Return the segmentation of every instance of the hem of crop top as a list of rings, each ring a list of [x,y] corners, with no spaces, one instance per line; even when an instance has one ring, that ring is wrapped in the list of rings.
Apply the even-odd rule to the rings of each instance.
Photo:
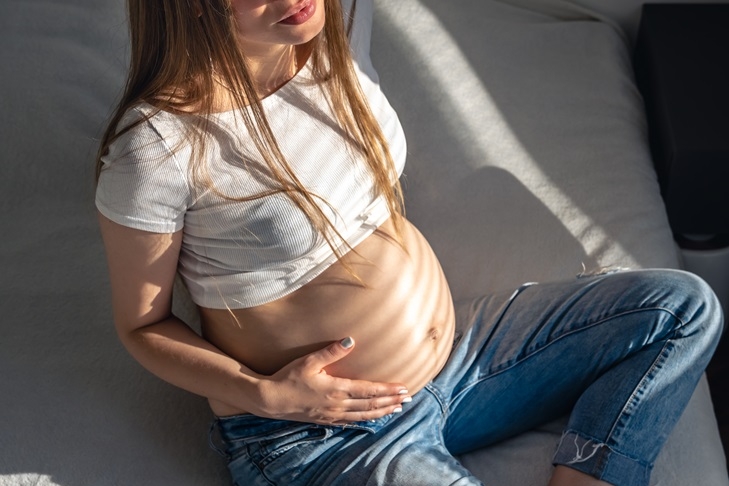
[[[236,275],[226,275],[224,283],[216,282],[216,276],[206,277],[196,276],[194,281],[187,277],[183,267],[178,270],[188,288],[193,302],[200,307],[214,309],[240,309],[254,307],[275,301],[296,291],[316,278],[337,261],[337,257],[332,252],[328,245],[324,245],[316,253],[308,255],[304,258],[320,262],[310,267],[304,266],[303,271],[283,275],[271,271],[271,277],[264,284],[258,282],[256,288],[249,287],[245,289],[240,288],[246,284],[235,280]],[[361,224],[345,238],[346,243],[338,248],[344,255],[375,232],[391,215],[384,196],[379,196],[360,216]],[[235,296],[245,296],[244,300]]]

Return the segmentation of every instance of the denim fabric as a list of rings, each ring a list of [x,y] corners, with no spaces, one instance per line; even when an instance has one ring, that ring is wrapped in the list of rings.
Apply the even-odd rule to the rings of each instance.
[[[721,334],[722,314],[715,296],[704,282],[689,273],[671,270],[643,270],[582,278],[568,282],[524,285],[512,293],[491,295],[472,301],[459,320],[456,342],[445,368],[397,414],[374,421],[339,427],[266,419],[248,415],[220,418],[217,422],[236,486],[305,485],[482,485],[452,456],[497,442],[570,412],[570,420],[555,454],[554,463],[566,465],[618,486],[647,486],[653,462],[692,394]]]

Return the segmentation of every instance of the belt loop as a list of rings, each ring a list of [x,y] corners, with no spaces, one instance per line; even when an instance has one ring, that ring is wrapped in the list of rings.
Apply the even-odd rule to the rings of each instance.
[[[218,419],[214,419],[211,423],[209,428],[208,439],[209,447],[222,457],[228,460],[230,459],[225,451],[215,443],[213,435],[217,428],[219,421]]]

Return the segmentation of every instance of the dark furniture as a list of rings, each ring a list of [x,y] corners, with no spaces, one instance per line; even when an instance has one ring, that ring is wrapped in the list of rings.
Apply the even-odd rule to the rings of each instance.
[[[729,245],[729,3],[723,4],[646,4],[643,8],[634,61],[638,83],[645,100],[649,123],[651,147],[670,223],[679,243],[686,243],[685,235],[715,235],[703,242],[713,247]]]

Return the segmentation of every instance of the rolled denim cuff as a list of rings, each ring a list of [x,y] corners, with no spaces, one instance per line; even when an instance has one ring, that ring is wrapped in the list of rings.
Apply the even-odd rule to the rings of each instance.
[[[563,435],[553,459],[553,464],[566,466],[616,486],[649,486],[649,481],[652,468],[652,464],[647,464],[619,453],[605,444],[580,434],[574,431],[567,431]]]

